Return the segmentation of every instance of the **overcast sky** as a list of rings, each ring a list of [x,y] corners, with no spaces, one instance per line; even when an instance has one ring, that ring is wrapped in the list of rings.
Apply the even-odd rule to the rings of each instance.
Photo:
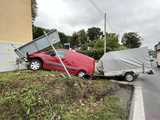
[[[143,42],[143,46],[147,46],[152,49],[154,45],[159,41],[160,41],[160,0],[93,0],[96,4],[102,11],[106,11],[108,13],[107,17],[108,23],[107,27],[107,31],[115,32],[119,34],[121,36],[123,32],[128,32],[132,31],[137,32],[144,38]],[[35,23],[36,25],[47,28],[55,28],[67,34],[71,34],[75,31],[77,31],[81,29],[87,29],[88,27],[97,26],[103,29],[103,15],[104,14],[99,11],[91,4],[90,0],[37,0],[38,4],[38,16]]]

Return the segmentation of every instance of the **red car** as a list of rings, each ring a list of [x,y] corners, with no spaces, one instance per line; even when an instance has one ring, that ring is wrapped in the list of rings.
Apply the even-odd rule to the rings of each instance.
[[[69,72],[70,73],[73,75],[78,75],[79,77],[88,76],[88,77],[93,75],[95,68],[95,60],[92,58],[77,52],[73,50],[57,50],[57,54],[61,57],[62,60]],[[29,66],[30,69],[34,70],[38,70],[42,68],[45,69],[50,70],[65,71],[57,56],[54,51],[50,51],[48,52],[36,52],[28,55],[28,59],[30,63]]]

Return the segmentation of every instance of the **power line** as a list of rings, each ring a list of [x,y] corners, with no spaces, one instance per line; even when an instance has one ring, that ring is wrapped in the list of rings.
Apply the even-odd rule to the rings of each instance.
[[[106,53],[106,19],[107,15],[106,17],[106,11],[105,13],[97,6],[93,0],[89,0],[89,1],[95,8],[100,14],[104,14],[104,36],[105,34],[104,43],[104,53]]]
[[[93,0],[88,0],[95,8],[100,14],[103,14],[104,13],[96,4]]]
[[[95,0],[88,0],[97,11],[103,16],[104,13],[105,15],[105,11],[104,11],[101,9],[99,7],[94,1]],[[109,10],[107,10],[107,12],[106,16],[108,19],[109,20],[105,22],[108,22],[106,23],[108,26],[109,31],[107,32],[111,32],[112,31],[111,22],[111,17],[110,19],[111,16],[109,14]]]
[[[107,15],[106,12],[105,12],[98,7],[93,0],[88,0],[95,8],[100,14],[104,14],[104,35],[105,35],[105,38],[104,38],[104,53],[106,53],[106,25],[108,23],[108,26],[110,28],[109,32],[111,32],[111,23],[110,23],[111,21],[110,20],[107,22]],[[108,19],[110,17],[108,13]],[[108,12],[109,13],[109,12]]]

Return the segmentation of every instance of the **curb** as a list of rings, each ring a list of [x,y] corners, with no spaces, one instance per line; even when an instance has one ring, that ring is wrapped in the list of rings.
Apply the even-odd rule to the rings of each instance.
[[[145,117],[144,105],[143,98],[142,87],[139,85],[134,84],[136,83],[129,82],[125,82],[110,80],[113,82],[119,83],[120,84],[133,86],[133,91],[131,100],[129,113],[128,120],[143,120],[147,119]]]
[[[145,120],[145,118],[144,105],[143,100],[142,87],[138,86],[134,86],[134,90],[133,97],[130,109],[129,118],[129,120]]]
[[[133,87],[133,90],[131,99],[129,113],[128,120],[146,120],[145,116],[144,105],[143,96],[142,89],[143,88],[139,85],[134,84],[136,83],[128,82],[121,81],[109,80],[115,83],[126,85],[129,85]]]

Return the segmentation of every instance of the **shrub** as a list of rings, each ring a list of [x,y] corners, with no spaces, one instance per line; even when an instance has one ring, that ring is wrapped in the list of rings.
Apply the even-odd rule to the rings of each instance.
[[[79,51],[81,53],[91,57],[97,60],[98,60],[103,56],[104,52],[104,50],[102,49],[98,49],[96,50],[91,50]]]

